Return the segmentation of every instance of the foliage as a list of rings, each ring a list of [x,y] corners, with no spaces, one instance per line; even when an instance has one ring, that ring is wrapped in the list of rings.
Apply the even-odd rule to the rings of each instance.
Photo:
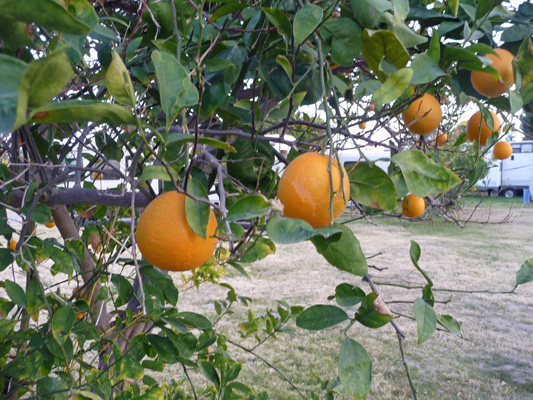
[[[342,324],[347,337],[340,351],[338,374],[320,389],[328,399],[340,392],[362,399],[371,391],[372,357],[351,337],[349,328],[356,323],[375,329],[392,322],[402,350],[403,334],[369,276],[366,259],[353,232],[341,225],[315,229],[303,221],[283,217],[276,196],[280,168],[302,151],[315,150],[331,154],[330,161],[355,147],[363,159],[373,145],[391,152],[389,172],[376,172],[371,162],[348,171],[353,200],[363,216],[386,211],[399,215],[401,198],[409,191],[429,198],[434,212],[448,215],[457,198],[479,179],[483,154],[498,140],[491,136],[485,149],[463,146],[464,134],[441,150],[409,132],[397,115],[425,92],[435,95],[445,109],[442,129],[452,130],[461,114],[474,103],[490,126],[490,108],[504,114],[504,132],[512,126],[511,116],[524,108],[530,111],[533,91],[533,46],[530,35],[533,10],[528,2],[512,10],[499,1],[469,0],[448,1],[366,0],[311,2],[278,0],[254,2],[191,0],[103,1],[0,0],[0,116],[1,150],[0,234],[7,240],[18,239],[15,250],[0,249],[1,293],[0,304],[0,386],[3,396],[96,399],[202,398],[221,399],[267,399],[268,393],[258,393],[238,379],[242,366],[230,349],[238,347],[255,356],[254,349],[281,334],[305,334],[287,327],[294,319],[298,328],[316,330]],[[251,312],[239,327],[242,338],[258,341],[252,348],[233,341],[215,325],[237,302],[250,303],[221,279],[229,265],[247,277],[246,264],[275,253],[276,244],[295,243],[309,239],[331,265],[345,272],[350,283],[339,284],[334,297],[339,305],[321,304],[304,308],[283,303],[259,317]],[[208,202],[216,212],[221,246],[208,261],[178,282],[139,257],[134,234],[139,213],[157,194],[171,189],[188,194],[187,219],[197,233],[206,231],[200,214]],[[473,91],[469,71],[483,71],[499,77],[485,55],[499,44],[515,54],[515,85],[501,96],[487,99]],[[412,263],[428,282],[413,305],[419,344],[429,339],[438,325],[460,337],[460,323],[451,316],[435,313],[431,281],[418,263],[421,249],[411,244]],[[227,288],[227,299],[214,301],[215,315],[201,315],[180,309],[179,292],[209,281]],[[53,218],[63,241],[35,235],[35,223],[46,224]],[[155,376],[170,365],[181,366],[181,380],[159,384]],[[524,263],[517,277],[517,286],[531,281],[531,261]],[[8,222],[6,209],[21,216],[22,224]],[[361,275],[370,288],[367,292],[353,285]],[[201,387],[194,384],[189,372],[204,376]],[[459,154],[446,166],[441,154]],[[64,288],[74,280],[79,287],[74,294]],[[415,398],[416,393],[406,361],[402,358]],[[368,122],[370,128],[359,132],[356,127]],[[43,278],[49,270],[56,282]]]

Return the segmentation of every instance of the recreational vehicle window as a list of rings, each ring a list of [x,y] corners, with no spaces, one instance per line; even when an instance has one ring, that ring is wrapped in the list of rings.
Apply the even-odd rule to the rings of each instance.
[[[521,147],[521,153],[529,153],[533,152],[533,145],[532,143],[528,143],[526,144],[522,144]]]
[[[514,154],[519,153],[521,152],[521,148],[520,144],[513,144],[512,146],[513,152]]]

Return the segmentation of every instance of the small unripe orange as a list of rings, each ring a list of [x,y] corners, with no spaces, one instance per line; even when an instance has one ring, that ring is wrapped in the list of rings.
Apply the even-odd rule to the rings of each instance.
[[[365,129],[366,127],[366,122],[363,122],[359,124],[359,128],[361,129]]]
[[[15,251],[16,247],[18,243],[16,240],[10,240],[9,243],[9,247],[11,251]]]

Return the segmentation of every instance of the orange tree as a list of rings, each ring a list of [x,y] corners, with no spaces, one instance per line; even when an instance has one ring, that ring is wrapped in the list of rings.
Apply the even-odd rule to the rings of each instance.
[[[417,1],[413,0],[290,1],[124,0],[0,0],[0,180],[0,234],[14,246],[0,249],[1,290],[0,295],[0,389],[3,398],[38,397],[92,399],[167,398],[263,399],[269,396],[239,382],[241,363],[233,358],[228,338],[205,316],[181,309],[173,277],[140,257],[134,232],[140,212],[160,193],[174,190],[187,195],[183,206],[189,228],[206,241],[211,206],[217,216],[220,247],[205,264],[186,276],[184,285],[198,285],[205,281],[219,282],[221,270],[229,266],[246,275],[246,264],[274,253],[276,245],[310,240],[332,266],[345,271],[347,283],[338,284],[335,304],[315,305],[304,310],[281,302],[279,308],[249,322],[246,335],[257,335],[261,344],[283,331],[289,320],[296,319],[297,334],[341,324],[347,337],[341,348],[337,378],[310,394],[316,397],[321,390],[330,399],[339,389],[355,398],[366,398],[371,386],[371,360],[365,349],[350,336],[350,327],[357,322],[373,330],[391,322],[395,328],[413,397],[417,396],[402,349],[403,332],[374,286],[356,236],[345,225],[334,223],[316,230],[303,220],[284,217],[277,198],[278,170],[304,150],[321,152],[329,158],[328,175],[333,178],[335,158],[345,150],[357,148],[363,161],[369,147],[381,147],[392,154],[388,172],[373,166],[369,159],[347,169],[351,197],[362,212],[401,214],[400,200],[409,193],[425,198],[431,213],[447,213],[464,190],[475,181],[477,160],[514,126],[512,115],[531,108],[533,48],[530,35],[533,7],[526,1],[515,10],[496,0]],[[427,151],[460,151],[467,135],[449,141],[443,149],[435,145],[436,132],[452,130],[454,117],[479,110],[489,130],[495,128],[491,110],[502,117],[503,129],[490,135],[484,148],[470,143],[468,170],[459,174],[427,157]],[[431,336],[437,327],[461,336],[459,321],[434,309],[432,282],[418,264],[421,248],[411,243],[411,261],[428,282],[413,305],[419,344]],[[408,129],[429,114],[414,109],[407,127],[400,114],[427,92],[442,106],[443,121],[437,131],[419,136]],[[472,89],[471,72],[481,72],[500,82],[499,70],[492,66],[496,46],[510,51],[505,82],[490,99]],[[171,364],[179,364],[186,381],[192,368],[205,376],[205,386],[159,384],[153,376]],[[217,318],[225,317],[232,303],[244,299],[224,282],[228,298],[215,304]],[[35,224],[54,222],[62,240],[35,236]],[[533,280],[533,263],[530,259],[518,270],[516,286]],[[79,287],[73,294],[64,286],[74,279]],[[362,276],[368,291],[354,286]],[[356,313],[347,314],[344,307],[359,305]],[[330,200],[340,192],[329,191]],[[42,275],[51,272],[52,281]]]

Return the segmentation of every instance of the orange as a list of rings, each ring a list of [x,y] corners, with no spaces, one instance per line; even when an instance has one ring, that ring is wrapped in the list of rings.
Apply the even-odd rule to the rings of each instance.
[[[468,122],[467,127],[467,135],[470,141],[479,140],[479,144],[484,147],[488,138],[492,136],[493,132],[487,125],[484,119],[481,123],[481,112],[479,111],[472,116]],[[496,114],[490,111],[494,121],[494,131],[498,131],[501,127],[501,123],[499,119]]]
[[[47,223],[46,222],[45,227],[50,228],[56,227],[55,226],[55,222],[53,221],[51,221]]]
[[[440,135],[439,133],[436,139],[437,146],[442,146],[446,144],[448,140],[447,135],[448,134],[442,133]]]
[[[11,251],[15,251],[16,247],[18,243],[16,240],[10,240],[9,243],[9,247]]]
[[[79,319],[83,318],[83,313],[79,312],[81,313],[76,313],[75,316],[75,318]]]
[[[442,119],[442,112],[440,104],[432,95],[425,93],[423,96],[413,101],[403,113],[403,120],[405,124],[412,133],[423,135],[430,133],[438,127]]]
[[[409,194],[406,199],[405,196],[401,202],[402,210],[402,214],[409,218],[416,218],[422,215],[425,209],[425,203],[424,199],[413,194]]]
[[[103,174],[101,173],[94,172],[93,174],[93,178],[96,180],[102,180],[103,178]]]
[[[496,143],[493,149],[493,154],[495,159],[503,160],[508,158],[512,155],[513,151],[511,144],[507,142],[499,142],[497,143]]]
[[[215,251],[218,239],[214,237],[217,226],[217,221],[211,209],[207,231],[207,238],[203,239],[194,232],[187,222],[185,211],[185,195],[172,191],[163,194],[152,201],[142,213],[137,225],[136,236],[137,243],[143,256],[148,262],[161,269],[171,271],[182,271],[194,269],[207,261]]]
[[[484,56],[492,61],[491,66],[497,70],[501,79],[499,80],[495,78],[490,74],[485,72],[475,71],[471,71],[471,81],[472,85],[477,92],[487,97],[496,97],[506,92],[507,92],[508,87],[514,85],[514,80],[512,62],[514,58],[513,54],[506,50],[498,48],[494,50],[498,55],[488,54]]]
[[[315,228],[328,226],[331,222],[330,207],[331,184],[329,169],[329,157],[318,153],[309,152],[296,157],[289,165],[281,177],[278,188],[278,196],[284,207],[284,216],[305,220]],[[346,207],[350,194],[350,183],[346,170],[342,167],[342,177],[337,161],[333,159],[332,166],[332,184],[334,195],[332,200],[333,219],[336,220],[342,213]]]
[[[363,122],[359,124],[359,128],[361,129],[365,129],[366,127],[366,122]]]

